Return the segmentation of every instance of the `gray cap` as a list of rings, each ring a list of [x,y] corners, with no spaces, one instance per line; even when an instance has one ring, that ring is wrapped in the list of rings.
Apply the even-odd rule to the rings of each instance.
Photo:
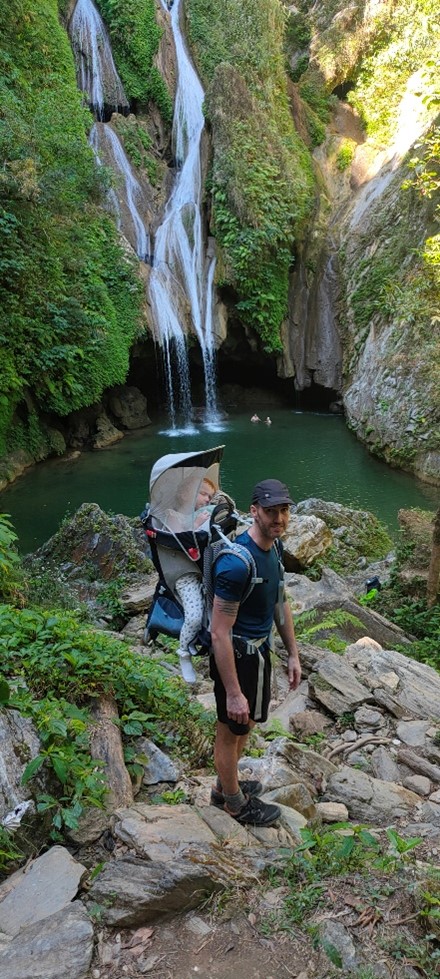
[[[254,488],[252,494],[252,504],[259,504],[264,508],[268,508],[274,506],[287,505],[291,505],[295,502],[290,498],[288,487],[282,482],[276,479],[267,479],[258,483]]]

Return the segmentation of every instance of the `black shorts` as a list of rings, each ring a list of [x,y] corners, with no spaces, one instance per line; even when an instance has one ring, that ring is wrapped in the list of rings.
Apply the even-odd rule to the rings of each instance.
[[[271,689],[271,663],[269,641],[265,642],[260,648],[250,647],[246,640],[234,638],[233,642],[237,674],[241,690],[248,701],[250,709],[250,718],[257,722],[263,722],[267,720]],[[250,731],[249,725],[240,724],[228,718],[226,707],[226,693],[216,665],[213,654],[210,660],[210,675],[214,682],[214,691],[218,721],[227,724],[232,733],[239,735],[246,734]]]

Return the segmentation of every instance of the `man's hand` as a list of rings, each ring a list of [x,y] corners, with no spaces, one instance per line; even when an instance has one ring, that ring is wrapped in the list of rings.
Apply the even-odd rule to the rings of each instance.
[[[291,653],[288,657],[287,672],[288,672],[289,688],[294,691],[299,686],[301,678],[301,667],[298,654],[296,653]]]
[[[245,696],[241,692],[232,696],[227,694],[226,703],[227,713],[229,718],[239,724],[247,725],[249,718],[249,705]]]

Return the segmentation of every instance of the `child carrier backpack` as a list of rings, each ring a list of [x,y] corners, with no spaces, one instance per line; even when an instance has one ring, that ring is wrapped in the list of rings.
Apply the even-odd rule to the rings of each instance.
[[[150,480],[150,503],[140,515],[150,547],[152,560],[159,577],[144,631],[144,641],[154,640],[160,633],[178,639],[184,620],[183,609],[175,590],[176,579],[196,566],[201,578],[204,602],[204,613],[202,626],[190,647],[192,653],[207,654],[211,646],[210,627],[214,592],[215,564],[223,554],[233,552],[244,564],[248,573],[248,580],[242,602],[248,598],[255,585],[260,582],[254,557],[246,547],[235,540],[238,525],[245,523],[236,511],[234,501],[219,489],[219,467],[224,445],[213,449],[191,454],[171,454],[159,459],[153,467]],[[217,487],[208,526],[200,530],[194,528],[195,501],[201,485],[206,478]],[[284,573],[280,552],[277,547],[281,583]]]

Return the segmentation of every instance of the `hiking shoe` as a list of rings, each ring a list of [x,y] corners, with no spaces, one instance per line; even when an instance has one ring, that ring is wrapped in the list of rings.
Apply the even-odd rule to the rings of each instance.
[[[246,801],[245,805],[237,813],[233,813],[225,809],[228,814],[238,822],[243,825],[251,825],[265,827],[270,827],[279,820],[281,813],[280,808],[273,804],[267,804],[255,796],[251,796]]]
[[[259,796],[263,790],[263,786],[261,782],[254,780],[245,780],[243,781],[239,781],[239,786],[245,796]],[[223,809],[225,801],[223,793],[214,787],[211,792],[210,804]]]

